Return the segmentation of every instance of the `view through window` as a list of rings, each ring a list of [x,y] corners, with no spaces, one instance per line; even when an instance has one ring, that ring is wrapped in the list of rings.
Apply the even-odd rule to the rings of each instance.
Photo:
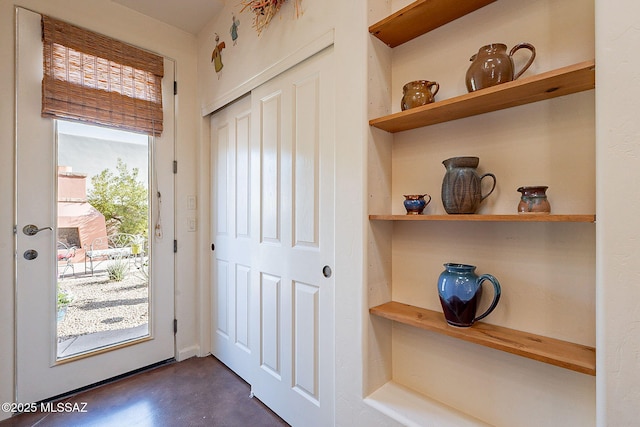
[[[58,169],[57,192],[57,353],[58,359],[76,356],[149,336],[149,216],[150,138],[146,135],[57,120]]]

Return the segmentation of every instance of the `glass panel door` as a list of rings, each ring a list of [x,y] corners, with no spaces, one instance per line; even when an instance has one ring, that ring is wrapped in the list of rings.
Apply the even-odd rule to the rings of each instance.
[[[152,243],[138,246],[130,242],[122,252],[112,251],[110,259],[94,259],[93,265],[78,258],[78,250],[85,251],[85,242],[79,225],[67,224],[58,228],[58,191],[58,166],[71,166],[71,173],[91,173],[89,159],[74,165],[63,157],[59,159],[56,126],[62,124],[41,116],[42,49],[41,32],[41,14],[16,7],[16,75],[21,76],[16,82],[16,178],[15,183],[16,205],[15,232],[16,312],[16,402],[36,402],[66,393],[174,357],[175,353],[174,317],[175,265],[174,240],[175,176],[171,167],[175,158],[174,92],[175,62],[165,58],[163,86],[164,131],[142,150],[146,153],[141,165],[132,163],[134,156],[128,151],[120,156],[129,173],[138,166],[137,182],[147,180],[148,223],[145,229],[153,228],[153,234],[146,233]],[[98,276],[113,262],[124,261],[131,264],[129,271],[137,275],[136,267],[147,268],[149,286],[145,296],[126,297],[116,292],[102,304],[104,311],[122,305],[147,310],[147,331],[138,331],[132,335],[96,343],[85,350],[72,351],[76,356],[58,356],[63,347],[58,342],[57,304],[57,282],[82,276]],[[93,322],[102,328],[117,325],[117,332],[91,329],[73,336],[97,338],[101,334],[131,331],[120,314],[114,313]],[[111,170],[114,178],[119,176],[117,154],[112,166],[98,165],[95,171]],[[108,150],[91,146],[101,159],[107,161]],[[80,197],[67,194],[67,198],[80,204],[83,197],[80,191]],[[87,203],[92,183],[87,175]],[[80,309],[89,312],[90,304],[80,304]],[[65,242],[66,248],[57,249],[57,241]],[[128,286],[133,289],[145,288],[138,283]],[[140,213],[145,208],[137,208],[130,213]],[[72,293],[66,298],[78,302]],[[112,281],[106,290],[115,290]],[[149,164],[165,166],[150,169]],[[145,232],[134,230],[133,235]],[[85,285],[94,290],[96,285]]]

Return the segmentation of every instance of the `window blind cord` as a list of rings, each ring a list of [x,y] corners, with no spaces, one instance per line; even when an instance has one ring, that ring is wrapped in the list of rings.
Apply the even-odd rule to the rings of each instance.
[[[163,237],[162,221],[161,216],[161,211],[162,197],[158,187],[158,178],[157,171],[155,141],[155,137],[151,136],[152,152],[152,161],[153,179],[152,177],[153,184],[152,188],[156,189],[156,193],[157,201],[156,205],[157,207],[157,211],[155,217],[154,234],[157,240],[161,240]],[[152,124],[153,127],[153,121]]]

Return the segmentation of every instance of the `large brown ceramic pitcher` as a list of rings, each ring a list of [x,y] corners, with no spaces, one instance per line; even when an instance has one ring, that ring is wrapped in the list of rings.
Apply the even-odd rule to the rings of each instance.
[[[534,46],[528,43],[520,43],[515,45],[507,55],[507,45],[500,43],[495,43],[481,47],[477,53],[471,57],[472,64],[467,71],[466,76],[466,83],[468,91],[471,92],[488,87],[514,80],[521,76],[530,66],[535,58],[536,54]],[[516,73],[512,57],[515,52],[522,48],[530,50],[531,55],[526,64]]]
[[[488,172],[481,176],[476,173],[476,169],[479,163],[479,157],[453,157],[442,162],[447,170],[443,179],[441,196],[445,211],[450,214],[474,214],[483,200],[492,193],[496,185],[496,176]],[[486,194],[482,196],[481,189],[481,181],[486,177],[490,177],[493,181],[493,185],[490,191]]]

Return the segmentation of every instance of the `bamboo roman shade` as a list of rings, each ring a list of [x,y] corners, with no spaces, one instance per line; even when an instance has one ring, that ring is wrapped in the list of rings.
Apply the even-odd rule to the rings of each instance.
[[[110,38],[43,15],[44,72],[42,96],[42,116],[88,122],[156,136],[162,134],[162,98],[161,81],[164,74],[163,58],[143,50]]]

